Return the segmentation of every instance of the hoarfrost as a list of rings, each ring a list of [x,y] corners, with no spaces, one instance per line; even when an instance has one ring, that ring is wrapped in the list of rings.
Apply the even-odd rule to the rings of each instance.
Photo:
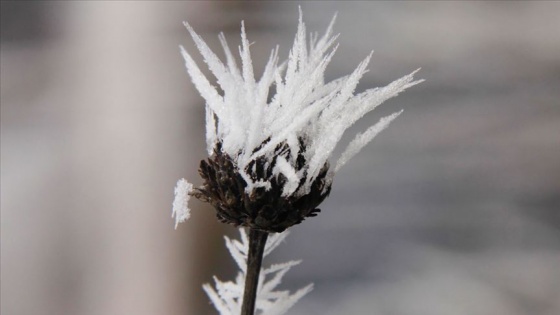
[[[397,117],[404,111],[402,110],[388,116],[381,118],[378,123],[370,127],[364,132],[356,136],[349,144],[338,160],[334,170],[335,173],[349,160],[355,155],[368,143],[379,133],[383,130]]]
[[[283,197],[293,194],[297,196],[305,195],[338,144],[345,131],[359,119],[385,101],[424,80],[414,80],[415,71],[383,87],[370,89],[356,95],[355,88],[367,70],[372,53],[365,58],[352,73],[327,83],[324,82],[324,73],[338,47],[335,43],[338,36],[333,34],[334,16],[322,37],[313,33],[308,36],[300,9],[297,31],[287,61],[279,64],[278,59],[278,47],[273,49],[260,80],[256,81],[250,51],[250,45],[244,23],[241,24],[241,44],[238,48],[241,64],[240,68],[223,34],[218,36],[225,55],[225,64],[220,60],[189,24],[185,24],[203,58],[223,93],[221,94],[202,73],[190,55],[181,47],[187,69],[195,86],[206,101],[206,124],[207,150],[211,156],[217,143],[221,143],[221,147],[237,164],[241,175],[247,183],[246,192],[250,194],[257,187],[270,188],[269,178],[255,180],[244,172],[248,164],[257,158],[264,157],[269,165],[276,159],[274,175],[283,174],[288,179],[283,191]],[[369,128],[365,133],[358,135],[329,172],[329,182],[340,168],[396,117],[392,115]],[[291,155],[279,158],[276,149],[281,144],[287,146]],[[304,156],[306,162],[302,168],[296,168],[296,157],[300,154]],[[304,175],[306,179],[302,185],[297,185]],[[302,148],[299,140],[303,140],[305,144]]]
[[[175,191],[175,197],[173,202],[172,217],[175,217],[176,221],[175,228],[177,228],[177,225],[189,219],[190,217],[190,210],[188,206],[188,202],[190,198],[189,192],[190,193],[194,186],[183,178],[178,181],[176,185]]]
[[[217,310],[222,315],[236,315],[240,313],[242,303],[243,293],[245,283],[246,263],[249,247],[249,241],[246,233],[244,229],[239,229],[241,236],[240,240],[235,240],[225,237],[226,246],[237,264],[240,270],[234,281],[223,282],[214,276],[214,288],[209,284],[202,285],[204,290]],[[285,314],[299,299],[312,290],[312,284],[308,285],[291,294],[287,291],[276,290],[277,286],[281,283],[282,277],[289,271],[291,267],[298,265],[301,261],[290,261],[282,264],[274,264],[266,268],[262,268],[260,274],[255,308],[256,314],[279,315]],[[271,234],[270,233],[264,252],[265,257],[280,244],[287,236],[288,232]]]

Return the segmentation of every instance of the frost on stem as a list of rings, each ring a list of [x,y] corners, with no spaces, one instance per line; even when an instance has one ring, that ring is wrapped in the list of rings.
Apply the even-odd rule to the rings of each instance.
[[[234,281],[223,282],[214,277],[215,286],[213,287],[209,284],[205,284],[203,288],[209,297],[215,307],[221,315],[237,315],[240,313],[247,269],[246,263],[249,247],[249,241],[246,233],[244,229],[239,229],[240,235],[240,240],[233,240],[224,236],[226,246],[240,270]],[[276,289],[281,282],[283,276],[288,272],[290,268],[300,263],[300,261],[291,261],[284,263],[271,265],[267,268],[262,268],[260,273],[255,311],[255,314],[278,315],[284,314],[289,309],[302,297],[309,292],[310,292],[313,286],[311,284],[291,294],[289,291],[281,291]],[[278,246],[287,236],[289,232],[271,234],[267,241],[264,254],[265,257]]]

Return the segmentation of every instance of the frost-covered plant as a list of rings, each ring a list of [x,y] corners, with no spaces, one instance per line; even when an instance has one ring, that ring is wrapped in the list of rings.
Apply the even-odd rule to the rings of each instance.
[[[333,18],[324,35],[311,34],[308,40],[300,9],[297,33],[287,61],[278,64],[278,47],[272,51],[261,78],[257,80],[254,75],[248,40],[243,22],[241,26],[240,69],[223,35],[219,37],[226,59],[225,64],[216,56],[189,24],[185,24],[204,60],[217,80],[219,90],[203,74],[187,51],[181,47],[188,72],[195,86],[206,101],[206,135],[208,159],[201,162],[199,172],[203,180],[203,185],[195,188],[182,178],[177,185],[173,213],[178,224],[188,218],[190,212],[187,202],[190,195],[209,203],[217,210],[219,221],[249,228],[249,248],[244,298],[241,309],[242,314],[253,314],[255,298],[265,243],[269,233],[282,232],[291,226],[315,215],[320,211],[317,207],[329,194],[335,173],[403,111],[397,112],[383,118],[353,139],[332,167],[329,158],[345,131],[359,119],[386,100],[423,81],[412,78],[417,70],[383,87],[370,89],[358,94],[354,93],[360,78],[366,73],[371,53],[358,66],[353,73],[326,83],[324,73],[337,48],[335,42],[338,36],[332,34]]]
[[[236,315],[240,313],[241,309],[241,304],[247,270],[247,260],[249,245],[249,239],[244,229],[239,229],[240,235],[240,241],[231,239],[226,236],[225,239],[226,246],[240,270],[234,281],[222,282],[214,276],[215,289],[206,283],[203,287],[218,311],[223,315]],[[291,294],[287,291],[277,291],[276,288],[280,283],[283,277],[291,267],[297,265],[302,261],[290,261],[285,263],[271,265],[267,268],[263,268],[258,279],[258,288],[255,310],[268,315],[279,315],[283,314],[304,295],[311,291],[312,285],[308,285]],[[273,235],[267,240],[263,255],[266,256],[272,251],[285,239],[289,232],[271,234]]]

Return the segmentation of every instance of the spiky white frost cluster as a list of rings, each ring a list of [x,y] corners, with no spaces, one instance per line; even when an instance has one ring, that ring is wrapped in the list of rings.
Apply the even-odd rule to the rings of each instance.
[[[239,229],[241,237],[239,241],[224,237],[226,245],[231,255],[238,266],[240,271],[234,281],[223,282],[214,277],[215,284],[215,288],[206,283],[203,287],[217,310],[223,315],[235,315],[240,314],[245,282],[245,276],[247,267],[246,263],[249,249],[249,241],[245,229]],[[255,310],[261,314],[272,315],[282,315],[297,302],[301,297],[310,292],[313,286],[310,284],[292,294],[287,291],[275,291],[276,287],[281,283],[282,278],[290,268],[300,263],[300,261],[292,261],[284,263],[271,265],[269,268],[262,268],[260,273]],[[265,247],[264,256],[266,256],[276,248],[285,238],[289,232],[278,233],[270,234]]]
[[[251,161],[263,156],[271,163],[276,156],[276,162],[272,176],[284,175],[288,180],[283,189],[283,196],[302,196],[308,193],[312,184],[344,133],[352,124],[386,100],[397,95],[406,89],[423,81],[412,78],[417,70],[383,87],[370,89],[358,94],[353,93],[360,79],[365,73],[372,54],[368,55],[351,74],[325,84],[324,73],[337,48],[334,44],[338,36],[331,33],[336,16],[331,21],[325,33],[321,38],[314,32],[307,41],[305,26],[300,9],[297,33],[287,61],[278,65],[278,47],[272,51],[261,78],[255,80],[248,41],[243,22],[241,26],[241,45],[239,49],[241,64],[240,69],[222,33],[218,35],[227,60],[224,64],[187,22],[185,24],[204,60],[217,80],[221,92],[206,78],[187,51],[181,46],[187,69],[195,86],[206,101],[206,137],[208,154],[212,155],[217,143],[221,142],[223,150],[236,161],[240,174],[247,183],[246,193],[250,194],[256,187],[270,188],[268,180],[254,181],[244,170]],[[330,182],[338,170],[403,111],[400,111],[383,118],[364,132],[357,135],[328,173],[326,179]],[[290,149],[290,155],[280,155],[274,150],[284,142]],[[306,165],[298,171],[295,165],[298,154],[305,156]],[[305,142],[301,153],[299,139]],[[273,95],[269,95],[272,86],[276,87]],[[302,178],[306,178],[305,184],[299,185]]]

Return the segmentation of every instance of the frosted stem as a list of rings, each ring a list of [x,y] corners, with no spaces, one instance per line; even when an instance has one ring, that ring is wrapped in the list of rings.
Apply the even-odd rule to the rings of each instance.
[[[245,285],[242,306],[241,311],[241,315],[253,315],[254,313],[259,279],[264,251],[268,234],[267,232],[254,229],[250,229],[249,236],[249,251],[247,261],[247,269],[245,281]]]

